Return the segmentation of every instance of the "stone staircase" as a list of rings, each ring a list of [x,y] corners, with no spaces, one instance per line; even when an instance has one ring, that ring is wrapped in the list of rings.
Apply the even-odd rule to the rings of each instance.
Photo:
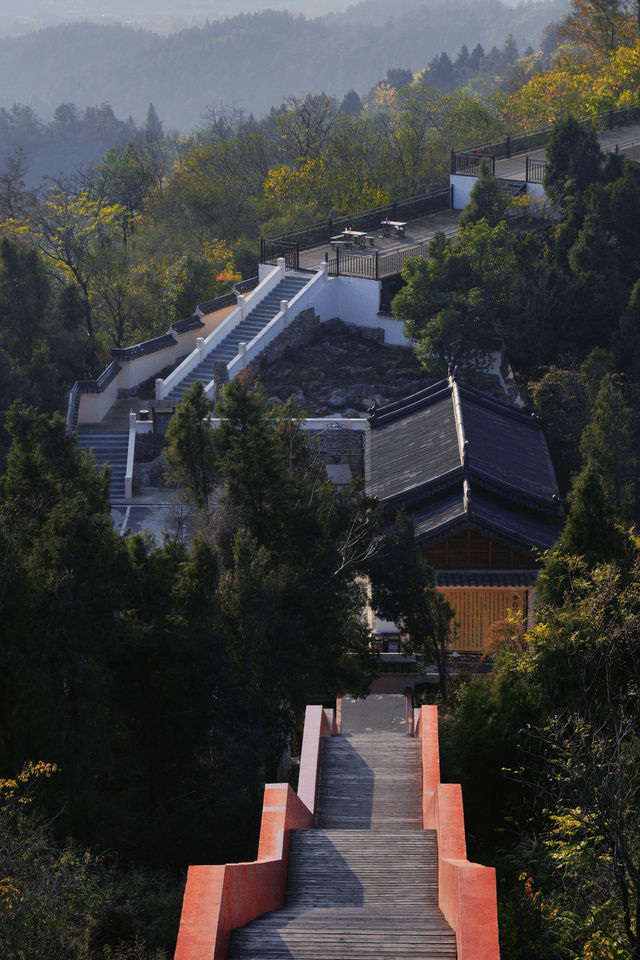
[[[168,395],[169,399],[181,399],[183,395],[197,380],[206,385],[213,379],[215,361],[230,362],[239,353],[239,344],[243,342],[248,343],[279,313],[282,300],[290,301],[312,278],[309,274],[292,272],[287,273],[283,280],[258,304],[246,316],[205,358],[172,389]]]
[[[77,442],[78,448],[87,451],[92,450],[98,468],[107,465],[111,467],[111,473],[109,487],[110,500],[125,498],[125,481],[128,447],[128,431],[119,431],[79,429],[77,433]]]
[[[503,192],[512,197],[526,194],[526,182],[523,180],[515,180],[500,178],[502,179],[498,179],[498,183]]]
[[[438,907],[436,833],[422,829],[419,742],[400,733],[373,732],[328,738],[324,741],[315,830],[294,831],[291,835],[285,908],[268,914],[232,932],[229,960],[456,960],[455,936]]]

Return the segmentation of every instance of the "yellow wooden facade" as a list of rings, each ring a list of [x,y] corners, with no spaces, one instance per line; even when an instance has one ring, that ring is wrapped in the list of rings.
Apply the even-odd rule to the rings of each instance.
[[[439,590],[454,609],[454,617],[452,623],[452,648],[462,652],[481,652],[485,648],[489,629],[494,622],[505,619],[508,610],[521,612],[525,624],[528,616],[528,588],[478,588],[474,587],[454,588],[440,587]]]

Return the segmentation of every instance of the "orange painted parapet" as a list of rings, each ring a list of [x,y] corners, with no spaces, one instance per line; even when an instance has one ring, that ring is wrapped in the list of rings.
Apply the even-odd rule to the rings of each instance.
[[[438,838],[438,876],[439,904],[445,917],[456,934],[458,960],[499,960],[496,882],[494,869],[469,862],[466,857],[466,845],[461,787],[457,784],[440,784],[437,706],[425,706],[416,712],[416,736],[420,736],[422,747],[423,786],[423,825],[425,829],[436,829]]]
[[[284,905],[290,829],[310,829],[314,822],[313,812],[302,799],[300,788],[297,795],[287,783],[265,785],[257,861],[222,865],[193,865],[189,867],[174,960],[226,960],[231,930]],[[300,770],[300,781],[305,783],[307,792],[315,796],[322,736],[329,736],[334,725],[332,712],[318,707],[307,707]]]
[[[321,706],[306,706],[305,720],[301,753],[298,789],[298,796],[311,812],[315,814],[316,795],[323,737],[331,736],[335,722],[331,711],[325,711]]]

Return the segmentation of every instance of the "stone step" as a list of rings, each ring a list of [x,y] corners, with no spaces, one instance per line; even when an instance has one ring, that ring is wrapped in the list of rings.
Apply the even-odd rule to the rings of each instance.
[[[220,360],[228,362],[237,356],[239,343],[252,341],[280,311],[280,304],[282,300],[290,301],[311,279],[311,275],[306,276],[294,274],[288,274],[245,318],[220,343],[211,354],[178,384],[172,389],[168,396],[177,400],[198,380],[206,384],[212,380],[214,363]]]
[[[76,434],[78,448],[87,452],[91,451],[98,468],[108,465],[111,470],[109,486],[110,498],[124,497],[125,489],[124,485],[128,452],[128,431],[106,431],[84,430],[80,429]]]

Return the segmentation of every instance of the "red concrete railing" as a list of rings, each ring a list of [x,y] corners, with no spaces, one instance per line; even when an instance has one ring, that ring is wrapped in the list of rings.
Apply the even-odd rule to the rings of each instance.
[[[266,784],[265,789],[257,861],[222,865],[193,865],[189,866],[174,960],[226,960],[231,930],[284,905],[290,830],[313,828],[322,738],[335,732],[334,712],[325,710],[320,706],[307,706],[301,757],[298,795],[288,784]]]
[[[446,919],[456,934],[458,960],[499,960],[496,883],[495,870],[467,861],[462,796],[460,784],[441,784],[440,776],[437,706],[424,706],[415,711],[415,731],[422,744],[423,792],[423,825],[425,829],[436,829],[438,838],[438,877],[439,905]]]

